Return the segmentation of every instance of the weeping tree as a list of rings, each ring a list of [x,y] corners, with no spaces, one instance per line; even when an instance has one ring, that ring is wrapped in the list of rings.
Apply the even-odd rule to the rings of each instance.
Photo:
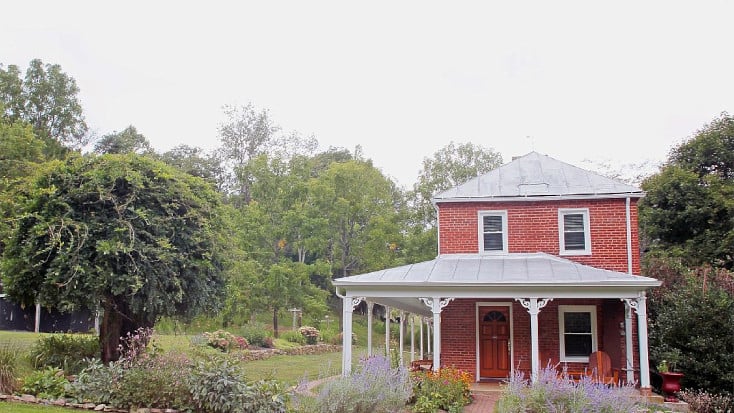
[[[214,310],[223,293],[224,283],[222,267],[214,242],[219,226],[217,218],[219,196],[206,181],[182,172],[161,162],[134,154],[78,156],[45,164],[18,192],[19,211],[12,223],[2,262],[4,292],[15,301],[25,305],[38,304],[63,310],[85,309],[103,311],[100,333],[103,362],[118,359],[120,338],[140,327],[151,327],[160,316],[192,316],[205,310]]]

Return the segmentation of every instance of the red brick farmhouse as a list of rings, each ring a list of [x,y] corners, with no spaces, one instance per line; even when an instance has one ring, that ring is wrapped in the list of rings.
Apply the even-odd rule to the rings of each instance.
[[[439,254],[434,260],[337,279],[334,283],[344,303],[343,372],[348,373],[351,367],[352,312],[361,301],[366,301],[370,309],[377,304],[426,317],[432,325],[433,368],[453,366],[472,373],[476,380],[506,378],[518,368],[533,376],[549,362],[577,370],[586,367],[591,353],[600,349],[610,355],[613,367],[621,369],[623,380],[638,382],[643,392],[649,391],[646,301],[646,290],[660,285],[660,281],[640,275],[637,217],[637,201],[645,195],[640,189],[532,152],[486,174],[434,196],[433,200],[438,212]]]

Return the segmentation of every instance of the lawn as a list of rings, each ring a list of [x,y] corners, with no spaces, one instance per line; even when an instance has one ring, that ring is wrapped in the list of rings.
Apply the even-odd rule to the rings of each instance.
[[[74,409],[70,409],[51,406],[28,404],[12,402],[0,402],[0,413],[70,413],[78,410]]]

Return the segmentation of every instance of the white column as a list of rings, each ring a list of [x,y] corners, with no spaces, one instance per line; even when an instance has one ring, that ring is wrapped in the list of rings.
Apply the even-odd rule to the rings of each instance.
[[[419,343],[419,359],[423,360],[424,358],[424,339],[423,334],[424,336],[423,329],[423,318],[421,317],[419,321],[419,332],[420,336]]]
[[[640,372],[640,383],[641,391],[647,391],[644,389],[650,389],[649,367],[648,348],[647,312],[646,311],[646,297],[643,292],[637,299],[636,302],[637,305],[635,309],[637,314],[638,324],[639,354]]]
[[[368,310],[367,319],[367,357],[372,356],[372,339],[373,325],[372,327],[373,319],[373,313],[374,303],[368,301],[367,306]]]
[[[551,299],[544,299],[532,298],[526,299],[516,298],[516,300],[520,302],[523,307],[527,309],[530,315],[531,339],[531,378],[534,383],[537,380],[540,368],[539,367],[539,340],[538,315],[540,311]]]
[[[410,333],[411,337],[410,342],[410,360],[412,363],[415,359],[415,344],[414,335],[415,331],[414,326],[414,317],[411,313],[410,318]]]
[[[351,373],[352,353],[352,317],[354,308],[365,298],[363,297],[352,297],[347,295],[343,299],[343,327],[342,370],[342,376],[347,376]]]
[[[625,304],[625,329],[626,373],[626,379],[627,383],[634,383],[633,350],[632,315],[632,309],[626,301]]]
[[[385,352],[387,358],[390,358],[390,308],[389,306],[385,306]]]
[[[399,359],[398,357],[400,366],[404,366],[404,355],[403,357],[404,351],[404,320],[405,314],[402,310],[400,313],[399,330]]]
[[[430,308],[433,314],[433,367],[434,371],[439,371],[441,364],[440,358],[441,348],[441,334],[440,327],[441,321],[440,314],[443,308],[447,306],[454,298],[446,298],[442,299],[439,297],[433,297],[431,298],[421,298],[421,301]]]
[[[430,321],[426,319],[426,324],[427,344],[427,352],[432,354],[432,349],[431,342],[432,344],[431,335]]]
[[[40,330],[41,312],[41,307],[40,303],[36,303],[35,310],[35,323],[34,332],[39,334]]]

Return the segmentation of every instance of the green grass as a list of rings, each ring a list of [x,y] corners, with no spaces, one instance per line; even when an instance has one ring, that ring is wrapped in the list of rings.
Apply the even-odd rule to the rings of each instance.
[[[36,412],[45,413],[68,413],[78,411],[75,409],[70,409],[51,406],[10,402],[0,402],[0,413],[38,413]]]

